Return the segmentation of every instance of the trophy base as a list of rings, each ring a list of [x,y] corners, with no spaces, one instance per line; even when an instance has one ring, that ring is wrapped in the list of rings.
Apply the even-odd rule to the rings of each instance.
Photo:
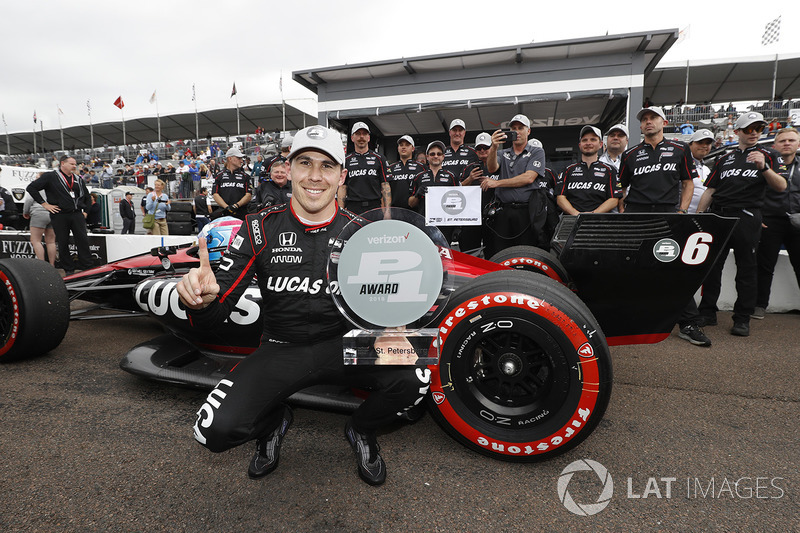
[[[343,336],[344,365],[402,365],[425,366],[439,363],[439,346],[438,329],[430,328],[425,328],[414,330],[374,330],[354,329]]]

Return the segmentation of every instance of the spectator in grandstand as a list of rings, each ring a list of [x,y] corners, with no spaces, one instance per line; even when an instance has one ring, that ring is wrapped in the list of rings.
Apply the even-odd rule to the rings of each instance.
[[[770,122],[767,128],[767,137],[771,137],[775,136],[778,131],[782,127],[780,123],[777,118],[773,118]]]
[[[100,175],[101,188],[108,189],[112,188],[112,180],[114,173],[112,168],[110,164],[107,163],[103,165],[102,171]]]
[[[786,179],[775,171],[778,167],[778,158],[773,156],[773,152],[757,145],[759,138],[767,123],[759,112],[750,111],[742,114],[736,121],[735,130],[739,140],[737,149],[728,153],[717,160],[705,184],[707,188],[700,200],[698,211],[710,211],[722,216],[735,217],[739,219],[729,240],[704,282],[702,299],[699,308],[706,325],[716,325],[717,301],[720,293],[722,272],[728,250],[733,247],[736,266],[736,282],[737,298],[734,304],[732,335],[749,336],[750,331],[749,324],[756,305],[757,291],[757,276],[756,251],[761,231],[762,216],[761,209],[764,203],[765,191],[768,186],[779,192],[784,191],[787,186]]]
[[[579,150],[581,154],[580,161],[568,166],[559,176],[556,185],[556,198],[558,206],[566,215],[577,215],[581,213],[607,213],[616,208],[622,193],[619,183],[616,169],[610,165],[599,161],[598,153],[602,146],[602,134],[598,128],[591,126],[584,126],[580,133]]]
[[[517,114],[509,121],[510,128],[516,139],[512,140],[511,147],[500,150],[500,146],[508,139],[507,133],[499,129],[492,134],[492,142],[487,159],[486,166],[489,174],[499,171],[499,180],[486,179],[480,183],[483,190],[495,189],[495,196],[500,205],[492,226],[498,251],[516,245],[548,246],[543,229],[547,218],[546,201],[546,192],[535,184],[536,179],[545,171],[545,155],[542,146],[527,144],[530,133],[530,120],[525,115]]]
[[[756,306],[751,318],[762,319],[768,306],[775,267],[781,246],[785,246],[800,287],[800,162],[797,157],[797,152],[800,147],[800,132],[794,128],[785,128],[778,131],[775,137],[774,146],[781,156],[775,171],[787,180],[788,185],[785,191],[779,192],[767,187],[763,212],[762,232],[757,251],[757,291]]]
[[[351,129],[351,139],[354,145],[354,150],[346,156],[345,165],[347,172],[344,184],[339,187],[338,194],[338,200],[340,207],[345,207],[352,212],[360,214],[372,209],[383,207],[387,208],[391,206],[392,201],[388,166],[383,156],[369,149],[370,133],[368,125],[363,122],[356,122]]]
[[[693,178],[693,195],[688,210],[691,213],[696,213],[699,202],[702,195],[706,188],[704,184],[710,172],[709,168],[704,164],[703,159],[710,153],[714,138],[712,132],[707,129],[700,129],[692,135],[689,141],[689,145],[697,175]]]

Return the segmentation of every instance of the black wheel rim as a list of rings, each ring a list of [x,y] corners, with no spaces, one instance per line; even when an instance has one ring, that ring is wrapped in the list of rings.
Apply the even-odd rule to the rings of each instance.
[[[518,418],[529,418],[539,413],[554,413],[564,402],[568,392],[570,380],[569,367],[562,348],[555,339],[542,328],[528,321],[516,318],[508,321],[482,320],[472,325],[466,335],[462,335],[463,348],[455,359],[451,371],[462,401],[474,412],[480,412],[482,417],[491,420],[497,416],[509,418],[511,423]],[[497,327],[484,332],[487,325],[495,326],[504,322],[513,323],[514,327],[505,328]]]

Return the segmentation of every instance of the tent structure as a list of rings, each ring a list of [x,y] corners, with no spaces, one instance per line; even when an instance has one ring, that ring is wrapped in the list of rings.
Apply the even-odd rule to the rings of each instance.
[[[470,131],[492,131],[503,125],[517,112],[531,117],[533,129],[590,124],[610,124],[634,115],[643,99],[645,80],[678,37],[678,29],[616,35],[514,46],[297,71],[293,72],[293,79],[316,93],[318,97],[318,119],[320,123],[336,125],[345,130],[355,120],[367,120],[380,135],[391,137],[406,134],[443,136],[453,118],[462,118]]]
[[[113,146],[123,144],[123,130],[121,120],[90,125],[86,124],[63,128],[64,145],[67,150],[74,148],[100,147],[106,144]],[[283,106],[279,103],[240,107],[239,114],[242,132],[252,132],[259,126],[267,131],[281,131],[283,122]],[[235,107],[198,111],[197,119],[200,138],[236,136],[237,130],[237,119]],[[162,140],[192,139],[196,138],[195,114],[191,112],[160,116]],[[125,136],[128,144],[138,144],[158,142],[158,120],[156,116],[125,119]],[[292,130],[316,123],[316,118],[286,104],[286,128]],[[33,150],[33,131],[10,133],[11,154],[26,153]],[[60,129],[46,129],[42,132],[37,131],[37,150],[42,151],[42,134],[46,152],[61,149]],[[5,152],[5,139],[0,134],[0,151]]]

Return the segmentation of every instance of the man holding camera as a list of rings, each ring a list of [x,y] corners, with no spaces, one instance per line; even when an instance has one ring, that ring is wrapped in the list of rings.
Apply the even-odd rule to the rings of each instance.
[[[536,179],[545,170],[545,154],[543,148],[538,145],[532,146],[527,143],[530,133],[530,120],[525,115],[517,114],[510,120],[510,131],[497,130],[491,135],[492,142],[486,164],[489,174],[500,171],[499,180],[485,179],[481,182],[481,188],[485,191],[495,188],[495,196],[501,205],[495,215],[493,225],[494,239],[497,251],[516,245],[546,246],[542,230],[546,216],[544,191],[535,184]],[[500,150],[500,145],[507,141],[511,141],[511,147]]]
[[[244,220],[247,210],[247,205],[250,201],[252,196],[250,188],[250,177],[242,168],[244,160],[244,155],[238,147],[232,147],[227,152],[223,170],[216,174],[214,180],[213,197],[216,202],[223,210],[224,215],[231,216]]]

